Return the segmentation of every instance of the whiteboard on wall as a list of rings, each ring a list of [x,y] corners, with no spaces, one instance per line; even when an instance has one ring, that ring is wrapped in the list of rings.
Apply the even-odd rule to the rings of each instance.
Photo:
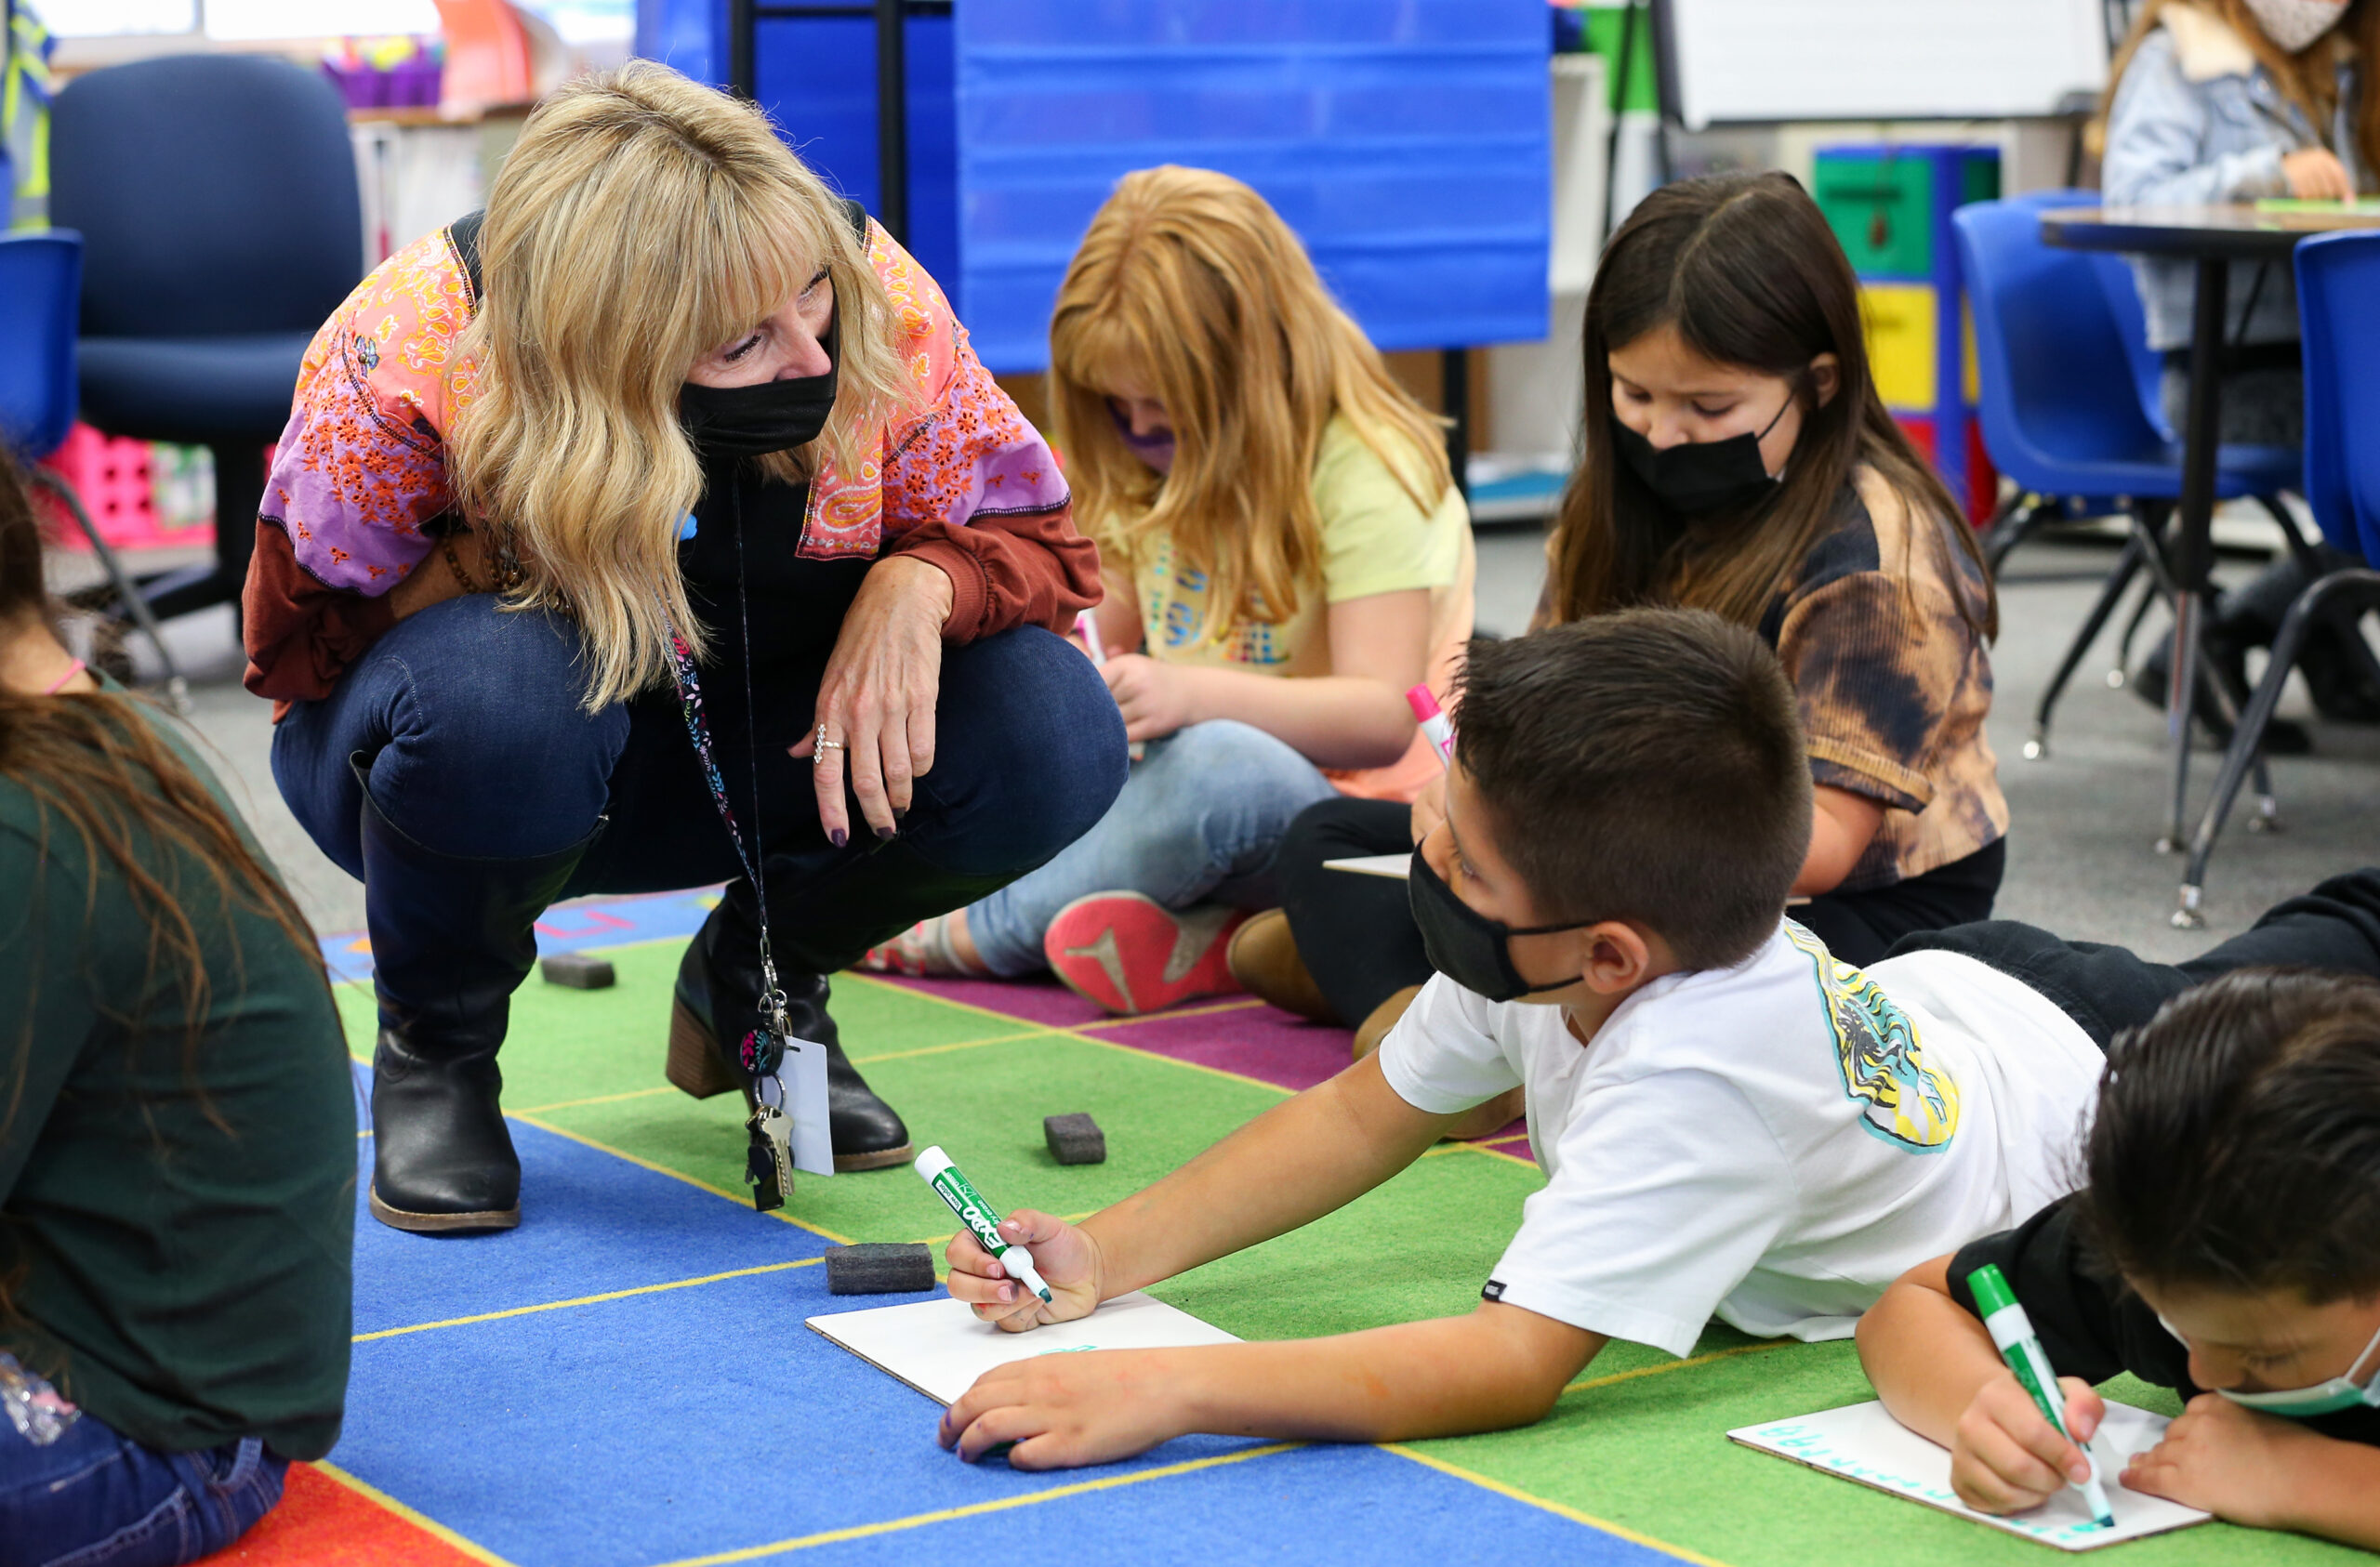
[[[2049,115],[2066,94],[2101,88],[2109,62],[2100,0],[1656,0],[1663,89],[1669,106],[1689,130],[1717,123],[1922,119],[2003,119]]]

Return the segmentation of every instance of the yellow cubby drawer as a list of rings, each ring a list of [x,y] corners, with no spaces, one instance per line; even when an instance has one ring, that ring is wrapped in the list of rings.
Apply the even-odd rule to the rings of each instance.
[[[1861,284],[1862,311],[1872,374],[1882,399],[1888,407],[1928,411],[1937,406],[1938,328],[1939,304],[1937,291],[1931,283],[1867,282]]]

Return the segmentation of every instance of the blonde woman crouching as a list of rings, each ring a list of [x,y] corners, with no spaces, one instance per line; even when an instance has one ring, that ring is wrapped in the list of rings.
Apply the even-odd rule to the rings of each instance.
[[[1276,906],[1275,850],[1290,822],[1308,805],[1346,795],[1408,802],[1440,769],[1403,694],[1425,680],[1441,693],[1473,621],[1474,552],[1466,507],[1451,479],[1441,428],[1390,378],[1380,354],[1330,296],[1289,226],[1246,184],[1210,171],[1168,166],[1128,175],[1095,217],[1063,283],[1051,327],[1053,430],[1104,556],[1104,677],[1144,757],[1100,825],[1043,868],[870,955],[876,968],[1021,975],[1045,967],[1109,1010],[1133,1013],[1237,986],[1225,968],[1226,942],[1250,910]]]
[[[827,1045],[837,1166],[869,1169],[908,1158],[907,1130],[842,1056],[824,978],[916,920],[973,901],[1047,861],[1100,818],[1123,782],[1125,739],[1112,701],[1078,653],[1051,633],[1097,598],[1096,563],[1050,450],[974,358],[936,283],[855,206],[834,199],[750,107],[641,61],[562,89],[531,116],[485,209],[384,262],[316,336],[271,477],[245,601],[249,689],[278,702],[273,771],[290,808],[325,853],[364,881],[381,1021],[374,1062],[375,1216],[403,1230],[496,1229],[518,1223],[520,1167],[498,1105],[509,998],[536,957],[532,924],[554,899],[730,884],[679,968],[668,1075],[697,1097],[750,1085],[767,937],[793,1035]],[[746,868],[763,858],[764,902]]]

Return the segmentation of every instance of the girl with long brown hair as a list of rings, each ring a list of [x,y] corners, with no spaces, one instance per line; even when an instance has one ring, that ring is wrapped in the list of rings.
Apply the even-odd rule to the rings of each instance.
[[[185,1561],[224,1547],[278,1502],[287,1463],[327,1454],[341,1426],[350,1343],[356,1117],[350,1062],[314,938],[207,770],[154,708],[96,678],[60,644],[44,590],[40,541],[18,469],[0,453],[0,1554],[8,1560],[60,1561],[120,1536],[146,1541],[145,1561]]]
[[[1994,598],[1969,529],[1948,493],[1884,409],[1867,363],[1855,277],[1823,216],[1794,179],[1776,173],[1683,180],[1648,195],[1610,241],[1596,274],[1586,310],[1583,453],[1550,543],[1546,614],[1561,622],[1646,604],[1707,609],[1757,631],[1777,649],[1799,697],[1818,807],[1792,915],[1850,963],[1877,959],[1902,934],[1987,916],[2001,878],[2007,816],[1983,727],[1992,688],[1986,645],[1997,627]],[[1376,1043],[1430,972],[1399,888],[1322,869],[1325,859],[1408,849],[1437,817],[1428,795],[1410,814],[1354,801],[1322,805],[1302,818],[1283,849],[1286,925],[1244,935],[1242,975],[1259,994],[1359,1027],[1358,1048]]]
[[[1225,942],[1248,911],[1277,902],[1273,856],[1286,824],[1308,803],[1344,796],[1406,801],[1439,770],[1403,694],[1426,681],[1441,691],[1472,620],[1474,562],[1467,514],[1449,470],[1441,427],[1390,378],[1381,355],[1329,294],[1292,230],[1252,188],[1212,171],[1164,165],[1127,175],[1094,218],[1062,284],[1052,321],[1050,386],[1056,438],[1102,550],[1106,596],[1096,621],[1106,682],[1144,757],[1101,824],[1044,868],[879,951],[872,962],[919,971],[1018,975],[1048,968],[1112,1012],[1142,1012],[1236,986],[1224,966]]]

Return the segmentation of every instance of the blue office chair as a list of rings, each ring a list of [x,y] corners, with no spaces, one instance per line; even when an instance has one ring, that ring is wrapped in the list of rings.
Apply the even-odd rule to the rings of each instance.
[[[364,273],[360,196],[343,102],[323,73],[261,56],[167,57],[86,73],[57,94],[51,122],[52,208],[56,223],[82,230],[87,246],[80,340],[82,416],[109,433],[212,447],[216,472],[217,561],[145,587],[156,613],[167,617],[240,597],[264,486],[263,449],[284,432],[305,346]]]
[[[2042,697],[2024,753],[2030,759],[2046,755],[2049,722],[2065,685],[2135,579],[2147,572],[2155,596],[2174,598],[2162,536],[2181,490],[2182,450],[2157,407],[2162,362],[2147,345],[2145,318],[2127,268],[2118,257],[2053,248],[2041,238],[2040,213],[2050,206],[2097,202],[2092,193],[2059,191],[1964,206],[1951,215],[1975,325],[1984,441],[1995,465],[2021,492],[1986,536],[1985,559],[1995,571],[2014,546],[2048,522],[2072,516],[2124,515],[2130,531],[2122,557]],[[2294,521],[2275,497],[2299,482],[2297,454],[2279,447],[2225,446],[2218,458],[2217,498],[2257,496],[2299,548]]]
[[[2268,664],[2244,709],[2192,844],[2174,924],[2186,928],[2200,925],[2205,871],[2214,846],[2310,630],[2327,620],[2380,607],[2380,234],[2354,231],[2307,239],[2294,252],[2305,358],[2305,494],[2328,543],[2366,564],[2333,571],[2311,583],[2293,604],[2273,641]],[[2346,639],[2370,665],[2370,652],[2358,634]]]
[[[75,419],[76,354],[75,326],[84,253],[82,236],[66,230],[0,237],[0,438],[19,459],[30,484],[57,497],[76,522],[114,586],[151,639],[165,671],[168,691],[177,711],[188,711],[186,685],[147,604],[139,595],[72,486],[54,471],[35,466],[36,459],[58,449]]]

